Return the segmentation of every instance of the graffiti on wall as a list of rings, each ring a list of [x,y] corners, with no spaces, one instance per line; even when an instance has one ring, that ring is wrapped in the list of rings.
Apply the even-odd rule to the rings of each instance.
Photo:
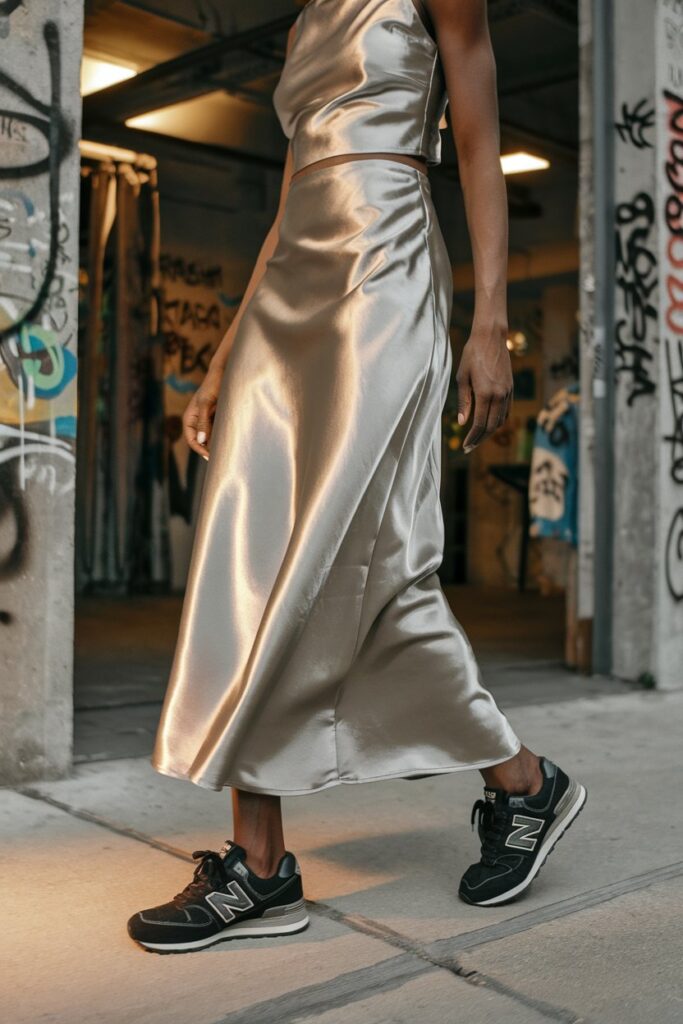
[[[239,299],[234,301],[225,295],[222,266],[207,265],[165,252],[161,254],[160,265],[163,286],[164,396],[166,435],[169,443],[169,463],[168,470],[170,511],[172,516],[180,516],[187,524],[191,523],[194,505],[198,466],[197,457],[189,452],[182,436],[182,415],[191,395],[199,386],[208,368],[211,357],[229,324]]]
[[[73,490],[77,363],[75,325],[72,321],[78,279],[72,256],[75,196],[64,193],[62,173],[65,158],[74,150],[74,133],[63,107],[61,39],[57,23],[48,20],[42,25],[38,55],[41,65],[22,51],[22,34],[13,34],[9,60],[0,70],[0,580],[8,580],[20,574],[26,564],[31,537],[29,488],[33,483],[57,495]],[[10,16],[23,5],[13,0],[0,2],[0,37],[8,34]],[[0,615],[2,624],[12,620],[6,611]]]
[[[70,254],[71,231],[62,203],[72,206],[75,197],[62,195],[61,165],[73,147],[73,136],[61,105],[61,51],[58,25],[49,21],[42,27],[47,85],[45,98],[4,70],[0,70],[0,287],[0,422],[15,428],[14,433],[1,436],[0,466],[16,458],[20,462],[19,478],[22,489],[27,479],[26,455],[58,452],[59,459],[70,446],[58,442],[59,438],[72,438],[75,432],[76,331],[69,321],[73,295],[77,288],[77,276]],[[29,424],[35,436],[30,442],[23,436]]]
[[[638,398],[655,393],[658,312],[656,304],[658,273],[656,250],[655,203],[648,191],[639,189],[630,199],[617,204],[615,214],[616,278],[617,314],[615,328],[615,365],[617,376],[627,386],[626,403],[631,407]],[[623,145],[638,150],[653,148],[652,133],[654,128],[655,112],[649,99],[643,98],[631,104],[624,102],[621,106],[621,120],[614,123],[617,133]]]
[[[647,98],[643,98],[630,107],[625,101],[621,108],[621,121],[616,123],[617,132],[622,140],[640,149],[655,147],[650,138],[650,134],[654,126],[655,113]]]
[[[664,94],[667,116],[667,149],[664,170],[666,184],[664,212],[666,264],[663,277],[665,312],[664,317],[665,335],[663,339],[666,373],[663,385],[667,390],[669,416],[671,428],[663,437],[667,452],[667,464],[670,480],[678,499],[678,507],[674,507],[667,530],[665,552],[665,572],[668,591],[674,602],[683,601],[683,97],[665,89]]]
[[[12,276],[25,275],[22,285],[14,296],[14,313],[5,308],[6,323],[0,324],[0,339],[4,339],[40,315],[49,297],[64,251],[60,222],[60,169],[64,158],[72,148],[71,134],[61,106],[61,52],[58,28],[54,22],[47,22],[42,30],[49,72],[49,100],[40,100],[29,88],[0,69],[0,90],[14,102],[19,101],[27,110],[0,106],[0,122],[5,162],[0,168],[0,181],[11,183],[12,187],[3,196],[5,203],[3,222],[5,249],[2,261],[3,269]],[[46,204],[40,212],[36,210],[34,198],[21,191],[22,181],[43,179]],[[18,258],[12,259],[7,245],[13,245]],[[12,243],[7,240],[13,236],[20,235]],[[38,228],[42,237],[35,237]]]

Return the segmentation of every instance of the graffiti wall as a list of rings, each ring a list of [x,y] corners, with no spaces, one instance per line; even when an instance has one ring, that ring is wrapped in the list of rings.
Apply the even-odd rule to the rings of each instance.
[[[182,415],[192,394],[199,386],[207,370],[212,355],[230,323],[240,303],[246,267],[232,267],[224,261],[206,262],[199,251],[177,248],[162,252],[160,263],[163,295],[162,306],[162,327],[164,342],[164,410],[168,459],[167,473],[171,578],[172,590],[183,589],[186,580],[204,465],[201,459],[187,447],[182,434]]]
[[[655,492],[656,468],[653,445],[658,399],[658,292],[659,278],[655,192],[654,28],[652,4],[636,0],[624,0],[625,10],[616,20],[613,124],[615,211],[614,236],[615,267],[613,348],[615,376],[615,402],[614,451],[615,473],[613,583],[613,669],[618,676],[635,680],[653,669],[654,648],[653,617],[655,578],[652,565],[655,528],[652,503],[642,498]]]
[[[185,587],[200,495],[206,466],[200,457],[190,452],[182,436],[182,415],[191,397],[202,380],[215,349],[235,316],[264,238],[276,212],[282,173],[224,160],[190,164],[184,159],[159,158],[161,321],[163,353],[164,483],[164,526],[168,540],[170,588],[178,592]]]
[[[683,649],[683,5],[673,0],[659,0],[657,10],[657,165],[656,212],[659,225],[659,254],[661,285],[658,356],[660,389],[656,435],[658,462],[658,499],[655,503],[658,512],[657,559],[657,622],[658,638],[657,683],[663,687],[682,687],[681,656]]]
[[[66,2],[25,0],[0,7],[0,631],[0,686],[3,690],[3,734],[0,738],[0,777],[4,781],[63,771],[70,759],[73,504],[76,407],[78,96],[82,4]]]
[[[177,252],[165,251],[160,258],[163,295],[162,327],[164,342],[164,411],[168,461],[167,470],[171,580],[172,589],[181,589],[186,578],[198,498],[204,468],[199,458],[184,442],[182,431],[182,415],[191,396],[199,386],[208,367],[211,357],[229,322],[227,315],[229,308],[223,301],[224,273],[221,264],[207,264],[189,254],[181,255]]]

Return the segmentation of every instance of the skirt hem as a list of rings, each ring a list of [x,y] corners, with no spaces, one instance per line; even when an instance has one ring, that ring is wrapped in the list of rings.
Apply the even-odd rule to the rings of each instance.
[[[394,780],[402,778],[406,780],[471,770],[477,770],[499,764],[516,756],[520,751],[522,744],[519,740],[514,750],[502,756],[475,762],[458,763],[445,766],[415,769],[408,772],[403,771],[375,776],[368,776],[353,778],[340,776],[313,787],[301,789],[293,789],[258,787],[247,783],[227,781],[215,784],[201,778],[192,778],[189,774],[152,764],[155,771],[168,777],[188,781],[202,788],[218,792],[225,788],[234,788],[262,795],[285,796],[309,795],[339,785],[351,785]]]

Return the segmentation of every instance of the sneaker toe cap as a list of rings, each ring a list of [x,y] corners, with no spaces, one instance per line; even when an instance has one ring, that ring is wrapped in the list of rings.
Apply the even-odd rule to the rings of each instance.
[[[480,862],[473,864],[466,870],[461,879],[459,891],[469,894],[482,893],[489,888],[493,888],[497,891],[500,887],[512,882],[516,876],[519,868],[519,857],[505,857],[499,859],[491,865]]]
[[[180,908],[170,905],[162,906],[143,910],[133,915],[127,922],[128,935],[137,942],[165,943],[170,941],[193,940],[204,937],[215,930],[215,924],[209,912],[203,907],[196,905]]]

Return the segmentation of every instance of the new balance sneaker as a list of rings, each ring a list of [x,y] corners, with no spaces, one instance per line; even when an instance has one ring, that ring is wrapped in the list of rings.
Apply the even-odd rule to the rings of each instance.
[[[227,840],[220,851],[196,851],[192,857],[199,861],[192,881],[168,903],[135,914],[127,923],[130,937],[146,949],[161,953],[181,953],[200,949],[228,939],[289,934],[303,930],[309,923],[304,901],[300,868],[293,854],[286,852],[281,859],[275,875],[265,879],[253,874],[247,866],[245,849]]]
[[[460,882],[459,895],[465,902],[481,906],[498,905],[514,900],[528,888],[557,842],[580,812],[586,802],[586,789],[570,778],[548,758],[539,758],[544,779],[541,790],[533,796],[516,796],[499,789],[485,788],[485,799],[476,801],[472,809],[472,826],[477,822],[481,844],[481,860],[467,869]]]

